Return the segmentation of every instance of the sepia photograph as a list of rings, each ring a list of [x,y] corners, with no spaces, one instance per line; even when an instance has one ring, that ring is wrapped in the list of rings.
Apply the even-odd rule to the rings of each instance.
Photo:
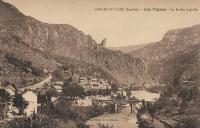
[[[200,128],[200,1],[196,0],[79,0],[0,0],[0,128]]]

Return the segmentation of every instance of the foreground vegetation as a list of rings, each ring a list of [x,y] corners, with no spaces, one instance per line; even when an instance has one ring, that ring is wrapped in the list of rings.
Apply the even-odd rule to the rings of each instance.
[[[157,128],[156,123],[154,122],[158,121],[163,123],[164,124],[169,124],[170,126],[170,120],[177,122],[177,126],[180,128],[199,128],[200,122],[200,97],[200,91],[197,83],[191,82],[193,81],[184,82],[180,82],[176,80],[173,81],[175,82],[165,88],[160,97],[159,100],[154,103],[148,103],[144,104],[137,114],[140,128],[149,128],[149,127],[153,128]],[[145,115],[149,115],[148,119],[143,119],[142,116]]]

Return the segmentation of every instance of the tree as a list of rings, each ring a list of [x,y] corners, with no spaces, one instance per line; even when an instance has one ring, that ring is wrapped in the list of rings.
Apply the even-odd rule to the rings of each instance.
[[[179,79],[175,78],[173,81],[173,86],[176,87],[179,83]]]
[[[35,75],[39,76],[45,73],[40,69],[36,67],[31,67],[32,73]]]
[[[62,90],[66,97],[70,97],[68,98],[73,99],[76,97],[84,97],[85,96],[85,92],[83,87],[79,86],[80,85],[73,84],[70,82],[65,82],[64,85],[63,90]]]
[[[178,97],[182,98],[183,101],[190,101],[191,100],[191,96],[190,89],[187,87],[185,87],[181,89],[178,95]]]
[[[130,98],[131,94],[132,95],[131,91],[128,90],[126,93],[129,98]]]
[[[78,114],[74,109],[73,111],[71,104],[72,106],[72,101],[68,101],[61,99],[55,106],[54,116],[58,118],[61,118],[66,121],[73,120],[77,120],[78,116]]]
[[[8,122],[8,124],[9,128],[51,128],[55,127],[51,125],[51,120],[50,120],[46,117],[41,117],[36,114],[34,114],[30,117],[26,118],[27,117],[19,118],[15,118],[12,120]]]
[[[57,95],[58,93],[54,87],[52,86],[46,91],[45,95],[46,94],[48,102],[49,101],[51,101],[51,98]],[[47,84],[47,86],[48,86],[48,85]]]
[[[126,93],[129,99],[130,99],[131,94],[132,95],[131,91],[127,90],[129,91],[126,91]],[[129,104],[131,108],[131,114],[133,111],[133,103],[131,101]]]
[[[151,121],[153,122],[156,111],[156,105],[152,104],[154,103],[148,102],[147,101],[147,105],[146,105],[148,113],[149,113],[153,120]]]
[[[96,117],[103,114],[104,112],[103,108],[96,103],[93,103],[91,108],[89,112],[88,113],[89,117],[91,118]]]
[[[111,89],[113,92],[117,92],[118,88],[119,87],[115,84],[114,83],[111,87]]]
[[[16,93],[13,99],[13,106],[19,109],[19,114],[22,115],[24,110],[28,105],[28,102],[24,100],[24,99],[21,94]]]
[[[10,94],[4,89],[0,89],[0,103],[8,103],[9,102],[11,98],[10,99]]]
[[[77,127],[78,128],[91,128],[83,122],[78,122]]]
[[[85,93],[84,88],[80,86],[76,85],[77,86],[74,86],[73,90],[75,98],[76,97],[84,97]]]
[[[0,89],[0,117],[3,118],[6,116],[7,116],[8,108],[8,102],[9,102],[11,98],[10,99],[10,94],[4,89]]]
[[[20,68],[22,70],[26,72],[28,72],[28,68],[30,68],[32,64],[30,61],[27,61],[24,59],[23,58],[21,59],[15,57],[14,54],[6,54],[5,56],[9,63],[11,63],[11,64],[16,66]]]
[[[103,124],[99,123],[98,126],[98,128],[113,128],[114,126],[113,125]]]
[[[72,78],[70,78],[64,81],[64,86],[68,86],[73,85],[72,80],[73,82]]]
[[[40,94],[39,92],[38,96],[38,100],[37,98],[39,104],[40,102],[41,104],[41,111],[45,108],[43,107],[47,105],[47,98],[46,94]]]

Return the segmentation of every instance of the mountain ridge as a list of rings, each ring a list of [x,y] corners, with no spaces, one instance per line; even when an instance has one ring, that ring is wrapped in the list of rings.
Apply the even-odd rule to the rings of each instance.
[[[12,40],[13,46],[9,45],[10,48],[15,47],[19,42],[23,43],[25,56],[26,56],[27,52],[26,47],[31,50],[35,49],[42,52],[42,53],[51,54],[64,57],[69,58],[76,60],[80,62],[88,63],[94,65],[107,72],[113,77],[121,83],[150,81],[150,79],[145,72],[145,66],[143,62],[138,58],[134,58],[120,52],[110,50],[102,46],[95,41],[90,35],[86,35],[81,31],[77,29],[70,25],[64,24],[58,25],[60,24],[53,24],[43,23],[31,17],[20,14],[19,10],[13,8],[14,7],[6,4],[6,9],[11,10],[8,14],[10,14],[14,20],[11,19],[6,17],[7,22],[3,22],[6,20],[0,20],[0,28],[1,32],[0,33],[2,39],[5,34],[5,38]],[[58,66],[50,66],[52,61],[48,60],[50,64],[46,63],[48,61],[44,61],[43,65],[50,70],[54,71]],[[44,56],[36,51],[34,51],[32,55],[32,60],[37,64],[37,59],[34,59],[34,54],[40,54],[41,56],[38,61],[43,60]],[[1,45],[3,46],[10,40],[1,40]],[[2,13],[5,9],[1,9],[0,15],[5,15]],[[8,46],[3,48],[9,51],[9,50]],[[15,54],[19,54],[19,48]],[[18,17],[19,14],[19,17],[16,21],[15,17]],[[39,65],[38,67],[45,69]],[[27,60],[31,58],[26,57]],[[14,13],[12,10],[15,10]],[[15,11],[19,11],[16,13]]]
[[[135,51],[129,52],[130,55],[134,57],[138,57],[143,59],[147,64],[149,74],[155,79],[159,79],[163,82],[172,82],[174,78],[175,79],[182,80],[194,80],[199,81],[199,79],[198,75],[200,74],[198,71],[199,71],[200,63],[199,58],[200,58],[199,54],[200,50],[200,37],[199,39],[200,31],[200,25],[194,25],[194,26],[178,29],[171,30],[166,32],[162,40],[155,43],[153,43]]]

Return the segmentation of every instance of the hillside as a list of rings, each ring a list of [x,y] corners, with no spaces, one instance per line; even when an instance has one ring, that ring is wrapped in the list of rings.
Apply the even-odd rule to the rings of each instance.
[[[138,57],[143,59],[144,61],[148,66],[148,72],[155,80],[163,82],[168,83],[172,82],[174,79],[183,80],[181,81],[186,80],[199,81],[200,79],[200,46],[200,25],[196,25],[191,27],[186,28],[173,30],[169,31],[166,33],[161,41],[154,43],[153,43],[135,51],[129,52],[130,55],[134,57]]]
[[[1,65],[0,72],[1,70],[0,78],[1,82],[8,81],[17,85],[15,86],[28,86],[38,82],[45,78],[44,69],[49,69],[56,70],[58,66],[55,62],[45,57],[40,53],[33,49],[29,47],[22,41],[17,37],[9,33],[5,30],[6,31],[0,31],[0,51],[1,59],[0,63]]]
[[[40,81],[45,78],[43,75],[40,75],[33,71],[33,72],[28,69],[32,68],[30,63],[28,61],[20,60],[16,58],[8,53],[4,51],[0,50],[0,80],[2,85],[10,83],[14,84],[17,87],[22,87],[32,85]]]
[[[150,82],[147,72],[146,74],[145,66],[141,59],[124,54],[122,52],[110,50],[103,47],[94,41],[90,35],[86,35],[82,32],[70,25],[64,24],[51,24],[43,23],[31,17],[23,15],[22,13],[13,6],[0,0],[0,40],[1,50],[6,51],[13,54],[18,57],[30,61],[32,65],[42,70],[46,69],[51,72],[56,71],[59,66],[57,65],[58,63],[62,65],[64,63],[56,62],[56,58],[49,58],[49,56],[56,56],[66,58],[70,61],[73,60],[79,63],[79,68],[82,63],[84,63],[95,66],[96,68],[90,72],[95,73],[95,69],[99,68],[99,72],[103,72],[107,74],[112,78],[116,80],[121,83],[134,82],[140,83],[144,81]]]

